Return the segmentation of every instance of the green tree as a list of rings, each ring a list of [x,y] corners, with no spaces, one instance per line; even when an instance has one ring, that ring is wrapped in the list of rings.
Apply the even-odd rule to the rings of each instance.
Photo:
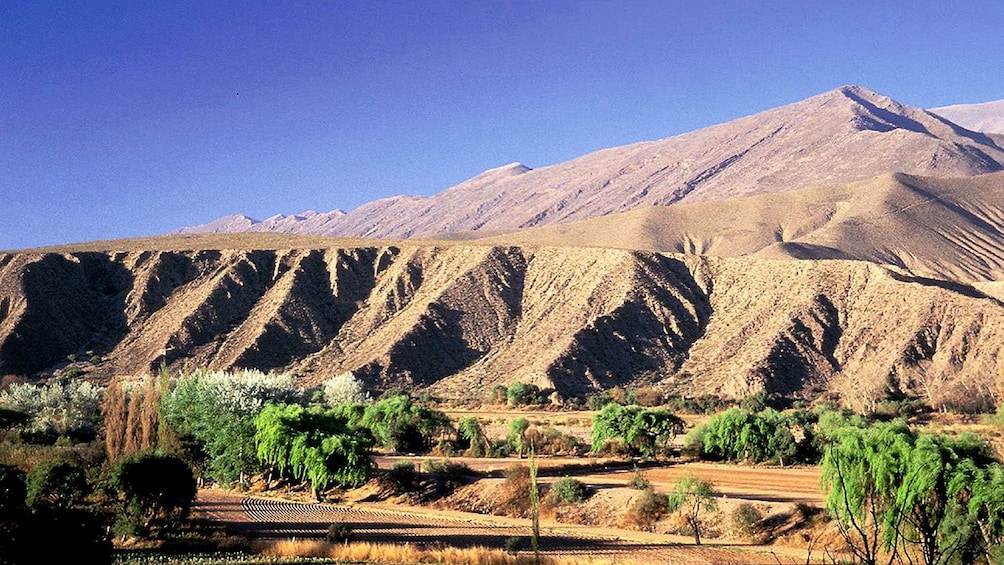
[[[506,444],[520,457],[524,455],[528,449],[528,445],[526,437],[526,433],[529,427],[529,421],[524,417],[519,417],[509,422],[508,432],[506,440]]]
[[[717,495],[711,482],[699,480],[689,473],[675,484],[668,496],[668,509],[672,512],[678,511],[683,516],[687,523],[691,527],[696,545],[701,545],[701,530],[703,523],[701,517],[703,513],[715,510],[716,506],[715,498]]]
[[[507,389],[506,393],[507,403],[511,406],[538,405],[545,402],[541,389],[537,385],[521,382],[515,382]]]
[[[182,436],[182,441],[194,443],[201,449],[206,460],[205,475],[225,485],[236,483],[244,485],[246,474],[259,470],[254,441],[254,419],[268,402],[287,403],[300,401],[302,392],[295,385],[292,376],[264,374],[258,371],[246,371],[235,373],[196,371],[177,380],[162,402],[164,420]],[[199,461],[192,461],[193,465],[198,465]]]
[[[429,450],[434,444],[434,439],[450,429],[450,420],[444,413],[416,403],[406,394],[399,394],[382,399],[375,403],[367,406],[359,423],[370,430],[378,444],[386,449],[402,452],[417,452]]]
[[[694,432],[690,443],[698,443],[703,457],[718,460],[785,463],[792,460],[798,452],[799,447],[791,431],[792,419],[770,408],[757,413],[737,408],[733,408],[712,418],[703,426]]]
[[[666,409],[648,410],[636,405],[623,406],[616,403],[608,403],[599,413],[594,415],[592,421],[592,452],[597,452],[610,440],[619,438],[635,453],[645,457],[653,456],[665,447],[675,436],[684,430],[684,422]]]
[[[256,451],[259,460],[275,468],[282,474],[307,483],[319,500],[319,493],[333,484],[348,486],[358,486],[367,480],[372,468],[372,462],[367,450],[369,445],[365,438],[353,433],[346,420],[330,410],[326,411],[318,407],[304,408],[298,405],[283,405],[269,404],[254,420]]]
[[[461,441],[460,447],[466,450],[467,455],[473,457],[483,457],[487,455],[491,447],[490,443],[479,421],[474,417],[466,417],[461,419],[457,423],[457,427],[458,435]]]
[[[146,534],[156,527],[169,527],[178,525],[188,514],[197,493],[197,485],[192,471],[186,463],[177,457],[153,452],[138,452],[121,459],[111,472],[110,484],[122,497],[122,521],[120,527],[125,526],[133,533]]]

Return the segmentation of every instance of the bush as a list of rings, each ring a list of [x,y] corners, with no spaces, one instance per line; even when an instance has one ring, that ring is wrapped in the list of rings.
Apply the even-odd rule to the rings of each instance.
[[[474,417],[467,417],[459,420],[457,424],[457,428],[459,439],[458,444],[461,449],[465,450],[466,455],[472,457],[483,457],[487,455],[490,450],[490,443],[487,438],[479,421]]]
[[[109,484],[122,495],[122,506],[117,530],[121,533],[145,535],[157,527],[176,527],[187,516],[197,493],[197,484],[192,472],[185,462],[177,457],[148,452],[141,452],[123,458],[113,469]]]
[[[327,530],[325,538],[328,543],[336,544],[337,543],[347,543],[351,540],[353,532],[352,526],[346,523],[337,522],[330,525]]]
[[[551,492],[555,500],[562,503],[580,503],[587,499],[589,495],[589,488],[582,482],[573,478],[567,477],[555,481],[551,487]]]
[[[364,390],[362,384],[351,371],[337,375],[327,380],[321,385],[324,400],[328,405],[333,407],[348,403],[364,403],[370,401],[370,397]]]
[[[15,427],[28,442],[50,444],[62,435],[81,441],[90,441],[96,437],[100,420],[101,388],[86,381],[61,379],[45,384],[14,384],[6,391],[0,394],[0,409],[23,415],[17,418],[23,421]]]
[[[420,479],[418,474],[412,461],[396,461],[391,470],[386,473],[387,481],[391,489],[395,493],[403,493],[417,491],[420,485]]]
[[[423,470],[432,475],[436,481],[437,489],[441,495],[451,492],[466,483],[468,477],[472,476],[473,472],[467,464],[452,462],[448,460],[440,460],[426,459],[423,464]]]
[[[520,382],[515,382],[506,391],[507,403],[511,406],[540,405],[546,402],[541,390],[537,385]]]
[[[664,495],[658,494],[651,489],[645,489],[635,497],[624,519],[625,525],[647,531],[653,530],[655,523],[668,513],[668,498]]]
[[[521,538],[517,537],[510,537],[505,540],[504,545],[505,552],[510,555],[515,557],[519,552],[522,548],[522,542]]]
[[[650,482],[639,469],[635,468],[632,478],[629,480],[626,486],[629,488],[637,490],[645,490],[651,488]]]
[[[26,501],[29,506],[35,509],[47,506],[50,507],[67,509],[79,504],[91,492],[91,488],[87,481],[84,469],[78,465],[65,461],[51,460],[35,466],[27,476],[26,483]]]
[[[749,503],[742,503],[734,509],[731,515],[731,520],[733,528],[736,532],[746,536],[751,536],[757,533],[757,526],[763,520],[763,515],[756,507]]]

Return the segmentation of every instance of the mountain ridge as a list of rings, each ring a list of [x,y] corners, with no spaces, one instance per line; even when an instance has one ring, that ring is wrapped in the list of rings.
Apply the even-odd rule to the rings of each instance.
[[[234,225],[235,229],[259,231],[273,229],[289,233],[387,238],[428,237],[463,231],[504,231],[583,219],[650,206],[664,206],[682,202],[716,200],[783,191],[814,185],[855,181],[893,171],[936,176],[970,176],[1004,169],[1004,151],[993,137],[967,130],[923,109],[907,106],[860,86],[844,86],[792,104],[676,136],[597,151],[566,162],[530,170],[522,165],[515,174],[503,174],[511,165],[492,169],[429,197],[397,196],[366,203],[350,212],[272,224]],[[176,233],[195,233],[219,228],[211,224],[180,229]]]

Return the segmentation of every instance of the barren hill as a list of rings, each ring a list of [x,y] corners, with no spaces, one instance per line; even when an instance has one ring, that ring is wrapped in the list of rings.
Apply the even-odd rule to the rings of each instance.
[[[67,355],[92,350],[105,360],[87,369],[94,379],[145,372],[165,361],[171,369],[250,367],[296,371],[309,383],[352,369],[375,390],[397,384],[431,389],[452,397],[480,397],[494,384],[530,380],[567,397],[625,383],[654,383],[676,392],[736,395],[762,390],[809,398],[830,394],[857,405],[901,391],[922,395],[934,404],[988,405],[1002,397],[1004,383],[997,359],[1004,351],[1004,306],[969,286],[909,277],[869,263],[849,261],[777,261],[754,258],[718,258],[611,249],[476,244],[370,244],[316,240],[312,246],[275,247],[275,235],[265,234],[260,246],[249,235],[228,246],[234,236],[154,240],[42,252],[20,252],[0,256],[0,374],[28,374],[60,367]]]
[[[893,266],[913,275],[972,283],[1004,280],[1004,172],[963,179],[946,179],[898,174],[888,174],[855,183],[818,187],[730,200],[648,208],[571,223],[529,229],[491,237],[484,241],[509,244],[609,247],[731,257],[748,256],[770,258],[821,259],[855,259]]]
[[[370,202],[352,211],[273,218],[249,225],[245,217],[227,217],[207,225],[179,230],[184,233],[224,231],[279,231],[290,233],[399,238],[469,231],[494,232],[572,221],[653,206],[726,199],[859,180],[894,171],[940,177],[970,176],[1004,169],[1004,149],[991,137],[965,129],[937,115],[905,105],[862,87],[845,86],[803,101],[683,135],[599,151],[563,163],[532,170],[518,163],[494,169],[431,197],[397,197]]]
[[[996,134],[1004,135],[1004,100],[972,104],[964,104],[933,108],[930,111],[946,118],[970,130]]]

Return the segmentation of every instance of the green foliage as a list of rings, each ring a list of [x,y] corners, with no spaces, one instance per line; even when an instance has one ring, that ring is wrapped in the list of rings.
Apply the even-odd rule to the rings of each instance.
[[[879,554],[903,554],[917,550],[924,564],[945,563],[970,560],[976,553],[989,554],[990,548],[1000,542],[1001,529],[1000,512],[1004,507],[1004,497],[1000,488],[1004,485],[999,464],[991,460],[985,445],[973,436],[947,437],[915,433],[901,420],[864,427],[849,426],[829,434],[829,442],[823,461],[823,480],[828,509],[836,518],[842,534],[860,561],[874,564]]]
[[[254,419],[267,403],[284,403],[300,401],[302,393],[295,385],[292,377],[287,375],[268,375],[255,370],[235,373],[197,371],[177,380],[173,388],[162,400],[162,408],[165,421],[182,436],[182,441],[194,443],[206,459],[206,475],[226,486],[242,480],[245,474],[255,472],[260,468],[254,441]],[[200,461],[192,461],[193,465],[198,465]]]
[[[261,462],[270,465],[286,476],[308,483],[316,494],[334,484],[345,486],[358,486],[367,480],[372,468],[372,462],[367,451],[368,443],[350,429],[344,418],[319,407],[304,408],[295,404],[271,404],[266,406],[254,420],[256,453]]]
[[[644,409],[636,405],[624,406],[611,402],[592,418],[592,452],[599,452],[607,441],[619,438],[636,454],[646,457],[650,457],[665,449],[669,442],[684,429],[684,422],[679,418],[667,410],[660,409],[652,410]]]
[[[519,417],[509,422],[508,432],[506,440],[506,445],[521,458],[527,452],[529,446],[526,440],[526,433],[529,427],[529,421],[524,417]]]
[[[143,535],[150,533],[155,527],[175,527],[187,516],[197,493],[197,485],[193,473],[185,462],[174,456],[151,452],[141,452],[123,457],[112,470],[109,485],[120,493],[122,506],[119,531],[126,525],[132,533]]]
[[[8,423],[21,432],[23,438],[30,442],[50,444],[63,435],[82,441],[89,441],[96,436],[100,421],[101,388],[86,381],[60,379],[44,384],[14,384],[0,395],[0,408],[23,416],[18,416],[8,413]]]
[[[589,495],[589,489],[585,484],[578,480],[570,477],[565,477],[554,482],[551,487],[551,492],[555,500],[562,503],[582,503]]]
[[[369,429],[378,444],[386,449],[401,452],[415,452],[428,451],[435,443],[435,439],[450,429],[450,419],[443,413],[412,401],[411,397],[406,394],[399,394],[393,396],[385,397],[373,404],[366,407],[358,425]]]
[[[749,503],[742,503],[733,510],[731,517],[732,526],[735,531],[743,535],[750,536],[757,532],[757,526],[763,519],[763,515],[756,507]]]
[[[504,548],[505,552],[511,556],[516,556],[522,548],[522,542],[521,538],[517,537],[508,537],[504,542]]]
[[[687,443],[699,446],[702,457],[717,460],[785,463],[793,460],[798,452],[799,447],[791,431],[791,427],[794,423],[790,417],[769,408],[757,413],[737,408],[733,408],[712,418],[703,426],[694,431]]]
[[[474,417],[467,417],[459,420],[457,424],[457,429],[460,440],[460,447],[465,450],[466,455],[472,457],[483,457],[489,454],[491,446],[489,441],[479,421]]]
[[[37,465],[28,473],[26,481],[26,501],[29,506],[35,509],[46,506],[66,509],[80,504],[92,490],[87,480],[84,469],[80,466],[66,461],[56,460],[51,460]]]
[[[444,460],[426,459],[423,463],[423,467],[424,471],[431,474],[436,482],[437,489],[440,494],[447,494],[464,484],[473,472],[466,464],[453,462],[448,460]]]
[[[540,405],[546,402],[541,390],[537,385],[521,382],[516,382],[509,386],[506,392],[507,403],[511,406]]]
[[[689,473],[676,483],[668,496],[668,509],[672,512],[678,511],[684,518],[692,530],[696,546],[701,544],[700,532],[702,525],[701,514],[708,511],[713,511],[716,507],[715,498],[717,494],[710,482],[700,480]]]

